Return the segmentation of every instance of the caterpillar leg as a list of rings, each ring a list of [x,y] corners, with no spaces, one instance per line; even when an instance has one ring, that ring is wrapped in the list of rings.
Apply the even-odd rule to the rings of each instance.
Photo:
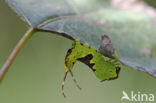
[[[69,70],[70,73],[74,83],[76,84],[77,88],[81,90],[81,88],[78,84],[71,70]]]
[[[119,61],[116,59],[110,59],[108,60],[107,61],[107,62],[111,62],[111,63],[115,64],[116,67],[119,67],[120,65]]]
[[[65,98],[66,96],[64,92],[64,87],[66,79],[68,72],[65,72],[64,78],[62,82],[62,94]],[[73,80],[77,87],[77,88],[81,90],[81,88],[78,84],[71,70],[69,70],[70,73]]]
[[[66,97],[64,92],[64,88],[65,82],[68,72],[65,72],[63,81],[62,82],[62,94],[65,98]]]

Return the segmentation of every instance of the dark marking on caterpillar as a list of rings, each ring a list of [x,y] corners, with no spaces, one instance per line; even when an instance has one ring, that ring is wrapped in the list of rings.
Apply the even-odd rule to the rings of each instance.
[[[70,55],[72,51],[72,49],[69,49],[67,52],[66,57]]]
[[[91,54],[89,54],[84,57],[77,59],[80,61],[84,63],[90,67],[93,71],[94,72],[95,72],[95,68],[94,70],[93,67],[95,64],[96,63],[90,63],[90,61],[93,57],[93,55]]]
[[[80,42],[81,46],[82,45],[84,44]]]
[[[69,56],[72,52],[72,48],[68,50],[66,55],[65,58]],[[67,66],[67,61],[65,59],[65,63]]]

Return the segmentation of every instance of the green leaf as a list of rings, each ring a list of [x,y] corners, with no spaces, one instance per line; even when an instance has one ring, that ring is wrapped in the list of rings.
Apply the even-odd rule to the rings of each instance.
[[[109,37],[112,43],[114,48],[118,51],[118,58],[123,64],[148,73],[156,77],[156,29],[155,30],[156,24],[155,18],[156,14],[155,10],[142,2],[136,2],[132,3],[132,4],[128,2],[129,0],[118,3],[113,0],[54,0],[21,0],[23,1],[15,0],[5,0],[9,5],[26,23],[34,28],[38,29],[40,31],[47,31],[57,33],[58,35],[62,35],[69,38],[73,40],[77,40],[84,44],[85,43],[92,47],[95,47],[98,51],[100,46],[101,40],[101,36],[105,34]]]
[[[109,0],[101,0],[100,2],[96,2],[96,0],[21,0],[23,1],[15,0],[5,0],[8,5],[20,16],[23,20],[31,26],[33,27],[37,27],[44,22],[48,20],[53,19],[54,21],[60,18],[61,17],[67,16],[68,17],[75,16],[87,13],[88,12],[90,12],[96,9],[99,9],[100,3],[104,3],[109,4],[105,2]]]

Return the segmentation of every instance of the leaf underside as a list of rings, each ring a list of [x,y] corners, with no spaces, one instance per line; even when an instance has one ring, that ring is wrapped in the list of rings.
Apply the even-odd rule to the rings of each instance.
[[[41,30],[57,33],[58,35],[62,35],[71,38],[69,39],[80,41],[82,44],[87,43],[91,47],[95,47],[98,51],[100,44],[101,36],[105,34],[111,39],[113,46],[118,52],[118,58],[122,63],[126,65],[134,68],[141,71],[147,72],[156,78],[156,40],[155,42],[156,34],[156,22],[155,18],[156,14],[154,9],[152,9],[146,5],[146,12],[142,9],[136,10],[138,8],[127,9],[123,10],[119,9],[113,9],[115,8],[112,4],[114,0],[20,0],[22,1],[16,0],[5,0],[8,5],[30,26],[35,28]],[[144,3],[140,4],[141,5],[145,5]],[[152,10],[153,14],[150,14]]]

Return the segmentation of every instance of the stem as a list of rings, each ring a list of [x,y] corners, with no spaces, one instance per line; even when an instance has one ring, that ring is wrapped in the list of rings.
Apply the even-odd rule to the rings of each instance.
[[[11,65],[19,52],[23,46],[32,35],[35,31],[35,29],[34,28],[30,28],[21,39],[16,46],[12,52],[7,60],[3,66],[0,71],[0,83],[1,81],[4,77],[4,76],[6,73],[8,69]]]

